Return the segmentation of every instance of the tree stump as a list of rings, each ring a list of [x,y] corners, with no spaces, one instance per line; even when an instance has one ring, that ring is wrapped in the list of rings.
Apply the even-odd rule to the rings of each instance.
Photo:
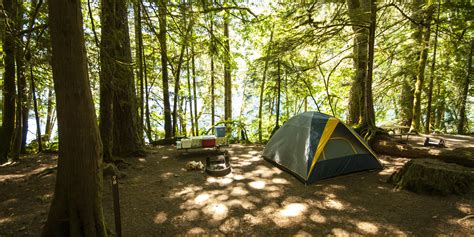
[[[474,193],[474,169],[462,166],[452,163],[448,163],[433,159],[418,159],[407,162],[401,170],[395,173],[389,178],[388,182],[394,184],[397,189],[406,189],[418,193],[422,193],[442,195],[456,194],[461,195]]]

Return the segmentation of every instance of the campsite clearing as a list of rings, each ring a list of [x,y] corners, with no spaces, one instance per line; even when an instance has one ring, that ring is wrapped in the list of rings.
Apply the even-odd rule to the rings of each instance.
[[[198,171],[184,171],[186,163],[193,160],[205,162],[205,155],[177,158],[178,151],[173,147],[168,146],[149,149],[146,157],[130,159],[131,165],[125,171],[128,175],[120,181],[120,196],[124,236],[157,236],[161,235],[172,236],[180,234],[203,233],[223,234],[230,233],[265,236],[302,234],[323,235],[329,234],[336,235],[352,234],[373,235],[414,235],[427,236],[449,234],[464,236],[474,235],[474,218],[457,221],[474,212],[474,200],[464,196],[431,196],[415,194],[407,191],[397,191],[386,181],[391,174],[402,166],[408,159],[386,156],[378,156],[386,168],[381,171],[356,173],[319,181],[307,186],[291,175],[275,167],[260,157],[263,147],[256,145],[232,145],[229,149],[233,171],[227,176],[220,178],[210,177]],[[55,173],[40,177],[34,175],[56,163],[56,156],[43,156],[39,159],[25,158],[19,166],[0,169],[0,236],[28,235],[36,236],[45,220],[53,189]],[[108,177],[104,192],[104,210],[109,227],[113,229],[112,195]]]

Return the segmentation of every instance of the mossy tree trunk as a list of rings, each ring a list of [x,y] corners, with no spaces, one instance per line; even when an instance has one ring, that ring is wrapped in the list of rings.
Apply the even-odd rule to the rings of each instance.
[[[423,38],[420,47],[420,54],[418,66],[417,71],[417,76],[415,84],[414,98],[413,105],[412,120],[411,124],[410,131],[415,132],[420,132],[421,116],[421,93],[422,93],[425,70],[428,55],[431,24],[432,17],[434,10],[434,5],[430,5],[425,11],[422,23],[423,27]]]
[[[364,105],[365,82],[367,74],[368,52],[369,25],[370,11],[368,0],[348,0],[347,2],[349,13],[349,17],[350,21],[353,26],[352,28],[355,34],[353,40],[353,63],[355,72],[353,77],[349,94],[348,111],[347,123],[351,125],[359,125],[362,121]]]
[[[134,80],[130,42],[127,14],[127,5],[128,1],[124,0],[117,1],[105,0],[100,3],[102,12],[101,19],[102,29],[101,50],[101,132],[104,142],[104,159],[108,162],[112,160],[112,155],[119,156],[129,156],[141,150],[142,141],[138,129],[138,111],[136,105],[137,101]]]
[[[468,97],[469,87],[470,83],[472,79],[472,60],[474,49],[474,36],[471,40],[470,51],[467,62],[467,74],[462,85],[463,85],[462,90],[459,116],[459,120],[457,128],[457,132],[460,134],[464,134],[465,132],[466,111],[467,95]]]
[[[102,207],[102,163],[101,144],[88,76],[87,59],[85,47],[81,6],[81,0],[48,0],[49,10],[49,23],[52,45],[52,61],[53,77],[57,101],[59,148],[58,170],[53,198],[47,220],[41,236],[107,236]]]
[[[441,6],[439,3],[437,6],[437,14],[436,25],[434,41],[433,52],[433,58],[431,63],[430,76],[428,88],[428,100],[426,112],[425,133],[429,134],[432,126],[432,100],[433,96],[434,78],[436,62],[437,44],[438,38],[439,22],[440,10]]]

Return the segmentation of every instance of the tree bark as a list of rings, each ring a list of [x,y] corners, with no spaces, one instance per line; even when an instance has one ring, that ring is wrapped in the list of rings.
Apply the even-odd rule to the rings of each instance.
[[[376,129],[374,106],[373,105],[373,99],[372,88],[373,76],[374,54],[375,37],[376,23],[376,14],[377,8],[375,0],[370,0],[370,26],[369,31],[368,54],[367,77],[365,83],[364,101],[363,120],[362,125],[366,126],[370,129]]]
[[[266,54],[266,56],[264,65],[264,69],[262,77],[262,81],[260,86],[259,107],[258,117],[259,121],[258,126],[258,131],[259,141],[261,144],[262,140],[263,128],[262,129],[263,115],[262,113],[263,109],[264,93],[266,80],[266,76],[268,68],[268,65],[271,47],[273,39],[273,33],[274,25],[270,33],[270,38]]]
[[[211,100],[211,124],[213,128],[215,124],[215,71],[214,60],[214,56],[216,49],[214,38],[214,16],[213,12],[211,12],[210,19],[210,56],[211,84],[210,88]]]
[[[142,55],[143,57],[143,41],[141,19],[141,4],[142,3],[138,2],[134,4],[135,36],[136,52],[135,50],[136,61],[138,68],[137,73],[138,83],[140,87],[139,94],[139,99],[138,101],[139,105],[138,107],[140,116],[138,122],[137,127],[139,134],[140,140],[143,141],[144,123],[144,85],[143,60]]]
[[[42,152],[43,150],[42,140],[41,133],[40,119],[38,111],[37,99],[36,94],[36,90],[35,79],[33,75],[33,69],[31,64],[30,67],[30,72],[31,86],[33,97],[33,101],[35,114],[36,126],[36,131],[38,146],[38,152]],[[50,116],[49,113],[49,103],[48,106],[48,116]],[[49,125],[50,127],[49,129],[51,130],[51,125]],[[49,131],[49,135],[51,132],[51,131]],[[48,126],[46,127],[48,130]],[[51,89],[50,92],[51,94]]]
[[[81,2],[77,0],[49,0],[49,22],[52,45],[52,65],[57,103],[59,139],[59,149],[58,170],[54,194],[47,220],[41,236],[107,236],[102,208],[102,173],[101,144],[88,76],[87,57],[85,48],[81,6]]]
[[[232,89],[231,72],[230,51],[229,28],[229,22],[230,22],[228,9],[224,14],[224,92],[224,109],[225,113],[224,118],[226,122],[230,122],[232,119]],[[227,126],[228,134],[231,134],[230,126]]]
[[[400,125],[409,127],[411,126],[413,115],[414,89],[415,91],[414,85],[416,81],[416,69],[417,65],[412,60],[405,65],[408,69],[408,76],[403,80],[402,85],[401,94],[399,102],[401,108],[399,113]],[[414,31],[411,37],[413,42],[411,47],[415,49],[413,50],[409,56],[409,58],[419,58],[420,52],[419,46],[423,43],[423,36],[422,31],[423,27],[419,24],[411,24],[411,27]],[[423,18],[421,12],[422,5],[425,0],[414,0],[410,5],[413,13],[410,17],[419,23]]]
[[[434,77],[436,61],[437,45],[438,36],[439,20],[441,4],[439,3],[437,7],[437,17],[435,33],[433,52],[433,57],[431,66],[429,84],[427,98],[428,96],[428,101],[426,115],[426,120],[425,133],[429,134],[430,132],[432,121],[431,122],[432,106],[432,97],[433,91]]]
[[[425,15],[423,22],[423,39],[421,44],[421,48],[419,61],[417,71],[417,77],[415,85],[414,98],[413,105],[412,120],[411,124],[410,131],[415,132],[420,131],[421,111],[421,96],[424,78],[425,67],[426,65],[429,46],[430,30],[431,23],[433,12],[433,5],[426,10]]]
[[[192,18],[188,23],[188,25],[187,26],[185,22],[184,24],[184,28],[186,28],[185,35],[182,36],[181,47],[178,61],[177,66],[175,78],[174,93],[173,114],[173,136],[176,136],[177,128],[178,106],[178,100],[180,93],[180,77],[181,69],[185,52],[185,50],[188,44],[190,33],[192,33],[193,22]],[[185,20],[186,18],[186,13],[187,9],[182,10],[184,11],[183,16]]]
[[[101,99],[101,112],[103,116],[101,120],[101,134],[104,139],[104,159],[108,162],[114,159],[110,155],[123,156],[129,156],[141,150],[142,142],[139,135],[138,126],[138,112],[136,108],[136,99],[130,42],[127,15],[127,0],[122,0],[118,1],[104,0],[101,5],[102,12],[101,19],[102,27],[101,50],[101,84]]]
[[[472,78],[472,60],[474,49],[474,38],[471,39],[470,51],[468,60],[467,65],[467,74],[465,79],[463,83],[463,87],[462,90],[459,117],[459,122],[457,128],[458,135],[459,134],[465,134],[466,109],[467,97],[468,95],[470,82]]]
[[[165,129],[165,138],[168,139],[172,137],[172,126],[170,105],[169,94],[169,88],[168,65],[166,37],[166,32],[167,28],[166,24],[167,6],[167,0],[159,0],[159,38],[161,55],[162,71],[162,76],[163,98],[164,115],[165,123],[164,127]]]
[[[196,76],[195,63],[195,59],[194,42],[191,42],[191,52],[192,72],[193,90],[194,98],[193,96],[194,106],[194,122],[195,132],[196,136],[199,136],[199,129],[198,114],[197,109],[198,111],[197,104],[197,95],[196,88],[197,90],[196,81]]]
[[[190,76],[191,78],[190,69],[190,62],[189,64],[190,58],[189,51],[187,48],[187,80],[188,88],[189,104],[190,110],[191,128],[191,132],[192,136],[195,136],[194,122],[193,107],[192,103],[193,99],[191,83],[191,81]]]
[[[151,122],[150,118],[149,99],[148,77],[147,72],[147,65],[145,55],[143,50],[143,56],[144,76],[145,96],[145,114],[146,130],[147,136],[150,142],[153,140],[152,135]]]
[[[4,64],[5,66],[3,80],[4,80],[3,91],[3,116],[2,125],[4,140],[5,142],[0,143],[2,153],[0,157],[0,163],[3,163],[7,161],[14,135],[15,121],[15,96],[16,92],[15,85],[15,44],[14,23],[13,19],[7,19],[7,23],[3,31],[3,40]],[[3,5],[5,13],[9,16],[15,16],[16,14],[14,7],[14,0],[4,0]]]
[[[369,30],[368,30],[370,14],[369,0],[349,0],[347,1],[349,12],[349,17],[351,22],[354,26],[352,27],[355,34],[354,37],[353,58],[355,73],[354,77],[353,77],[349,94],[348,111],[347,124],[352,125],[360,124],[362,122],[363,116],[365,84],[366,76],[367,76],[368,46]]]
[[[281,61],[282,60],[278,59],[277,66],[278,70],[277,81],[277,94],[276,111],[276,115],[275,128],[278,128],[279,126],[280,109],[281,91]]]
[[[52,88],[48,88],[48,95],[47,114],[45,129],[45,133],[44,136],[46,141],[50,141],[53,127],[54,125],[54,103],[53,90]],[[35,109],[35,116],[37,116],[37,112]],[[34,94],[34,100],[36,100],[36,96]]]

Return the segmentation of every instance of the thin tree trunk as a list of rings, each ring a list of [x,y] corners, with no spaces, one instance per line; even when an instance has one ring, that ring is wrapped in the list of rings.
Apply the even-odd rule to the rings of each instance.
[[[275,128],[278,128],[279,126],[280,109],[281,91],[281,62],[279,58],[277,64],[278,69],[277,84],[277,94],[276,111],[276,117]]]
[[[192,73],[193,88],[194,100],[194,121],[195,133],[198,137],[199,133],[198,112],[196,111],[198,110],[197,105],[197,97],[196,86],[196,78],[195,63],[195,59],[194,42],[191,42],[191,49]]]
[[[57,101],[59,140],[59,153],[57,174],[54,194],[47,220],[41,236],[107,236],[102,206],[102,169],[101,144],[88,76],[87,57],[85,48],[82,15],[81,10],[81,0],[48,0],[49,22],[52,45],[52,65]]]
[[[458,135],[459,134],[465,134],[466,108],[467,98],[469,90],[469,87],[472,75],[472,60],[474,49],[474,38],[472,38],[471,41],[470,51],[467,66],[467,70],[468,72],[464,81],[462,90],[459,117],[459,122],[457,128]]]
[[[14,3],[17,13],[14,26],[16,34],[16,47],[15,56],[16,66],[17,88],[17,98],[16,117],[16,121],[15,136],[13,145],[12,150],[12,159],[18,162],[22,146],[23,138],[23,120],[26,120],[23,116],[23,111],[27,104],[27,100],[26,93],[27,95],[26,81],[24,71],[23,48],[22,44],[23,44],[22,34],[21,34],[23,23],[23,1],[18,1],[18,0]]]
[[[196,136],[195,135],[193,112],[193,107],[192,103],[193,99],[191,84],[190,75],[190,67],[189,63],[190,59],[189,55],[189,51],[190,50],[186,49],[187,53],[187,80],[188,88],[189,104],[190,110],[191,128],[192,136]]]
[[[140,88],[139,95],[139,107],[138,105],[140,115],[138,125],[137,127],[141,141],[143,141],[144,121],[144,85],[143,60],[142,55],[143,57],[143,43],[141,15],[141,3],[134,3],[135,32],[136,54],[135,52],[136,58],[136,62],[138,66],[137,76]]]
[[[268,68],[268,65],[271,47],[273,39],[273,35],[274,27],[273,25],[270,34],[270,39],[269,41],[264,65],[264,69],[262,77],[262,81],[260,86],[259,107],[258,117],[259,121],[258,126],[258,131],[259,141],[261,144],[262,140],[262,132],[263,134],[262,125],[263,114],[262,113],[263,109],[264,93],[266,80],[266,76]]]
[[[34,110],[35,114],[36,126],[36,131],[38,146],[38,151],[41,152],[43,151],[41,132],[40,117],[39,118],[38,107],[37,103],[36,90],[35,79],[33,75],[33,67],[34,66],[30,65],[31,89],[32,89],[33,99]],[[48,105],[48,111],[49,109],[49,103]],[[49,114],[49,110],[48,112],[48,116],[50,116]],[[48,129],[48,125],[46,128]],[[52,126],[50,125],[49,125],[50,127]],[[50,133],[52,132],[50,131],[49,131]]]
[[[168,139],[172,137],[172,128],[171,113],[169,95],[169,91],[168,62],[166,36],[167,26],[166,27],[167,4],[167,0],[159,0],[159,38],[161,54],[162,74],[163,99],[164,114],[165,126],[164,124],[165,132],[165,138]]]
[[[430,30],[431,22],[433,11],[433,5],[426,10],[426,16],[423,21],[425,25],[424,24],[423,40],[421,46],[421,50],[419,62],[417,72],[417,77],[415,85],[414,97],[412,119],[410,130],[416,132],[420,131],[421,111],[421,96],[424,78],[425,67],[426,65],[429,46]]]
[[[5,66],[3,80],[3,97],[2,126],[4,142],[0,143],[2,153],[0,156],[0,164],[7,161],[14,135],[15,121],[15,96],[16,92],[15,85],[15,38],[14,27],[10,25],[4,27],[2,46],[3,46],[4,58],[4,64]],[[4,0],[3,5],[5,13],[9,16],[16,16],[14,5],[14,0]]]
[[[53,94],[53,90],[52,88],[48,88],[48,95],[47,114],[45,129],[45,133],[44,136],[46,141],[50,141],[52,132],[52,129],[54,125],[53,120],[54,120],[53,116],[54,108]],[[34,94],[34,100],[36,100],[36,96]],[[35,116],[36,118],[37,111],[35,111]],[[32,77],[31,77],[32,79],[34,78]]]
[[[225,115],[224,117],[226,122],[230,122],[232,119],[232,88],[231,73],[230,54],[230,50],[229,27],[229,22],[230,22],[228,9],[224,14],[224,107]],[[228,126],[227,130],[230,135],[231,133],[230,126]]]
[[[192,31],[193,24],[193,20],[190,20],[189,24],[186,27],[186,23],[185,25],[186,31],[181,43],[181,47],[178,61],[176,73],[175,78],[174,93],[173,114],[173,136],[176,136],[177,124],[177,118],[178,116],[177,111],[178,107],[177,109],[178,100],[180,92],[180,74],[186,47],[187,47],[190,34]],[[184,19],[186,19],[186,13],[184,12],[188,11],[185,8],[183,15],[184,15]]]
[[[215,124],[215,77],[214,58],[214,54],[216,50],[213,33],[214,35],[214,16],[212,12],[211,11],[210,24],[210,57],[211,63],[210,61],[211,73],[211,84],[210,88],[211,98],[211,124],[213,128]]]
[[[145,96],[145,114],[146,130],[147,136],[150,143],[153,139],[152,136],[151,121],[150,117],[149,98],[149,93],[150,89],[148,87],[148,82],[147,67],[145,55],[143,50],[143,56],[144,76]]]
[[[433,91],[434,77],[436,61],[437,45],[438,36],[439,20],[441,5],[439,1],[438,8],[436,25],[435,34],[433,52],[433,57],[431,66],[429,84],[427,98],[428,96],[428,101],[426,115],[426,120],[425,133],[429,134],[432,121],[431,122],[432,106],[432,97]]]

